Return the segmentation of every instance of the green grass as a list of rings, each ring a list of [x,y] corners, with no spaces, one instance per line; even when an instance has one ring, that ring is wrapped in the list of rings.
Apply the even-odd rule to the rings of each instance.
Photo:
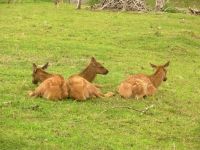
[[[55,8],[53,3],[42,2],[32,3],[31,1],[9,6],[5,3],[1,3],[0,10],[0,86],[0,149],[4,150],[19,149],[72,149],[76,150],[87,149],[133,149],[170,150],[174,149],[183,150],[192,149],[196,150],[200,148],[200,122],[199,118],[200,94],[200,39],[199,16],[185,14],[169,13],[160,14],[154,13],[147,14],[124,12],[92,11],[83,9],[76,10],[75,5],[61,4],[59,8]],[[128,100],[121,99],[117,92],[115,97],[103,99],[89,99],[85,102],[75,102],[69,98],[55,103],[41,98],[30,99],[27,92],[38,87],[31,83],[32,63],[42,65],[50,61],[48,72],[59,73],[66,77],[79,72],[89,63],[92,55],[110,71],[106,76],[99,75],[94,82],[100,84],[113,84],[112,87],[103,88],[102,92],[112,91],[116,92],[117,86],[129,75],[140,73],[150,74],[153,72],[149,64],[151,63],[159,65],[171,61],[167,74],[168,80],[159,87],[157,95],[138,101],[134,99]],[[136,111],[124,108],[112,108],[116,106],[126,106],[141,110],[151,105],[155,105],[142,115]]]

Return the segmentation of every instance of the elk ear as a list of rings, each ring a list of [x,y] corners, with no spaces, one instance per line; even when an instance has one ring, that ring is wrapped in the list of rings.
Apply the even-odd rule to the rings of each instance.
[[[94,66],[96,66],[96,61],[94,57],[93,58],[92,56],[91,61]]]
[[[164,66],[164,68],[168,67],[170,62],[169,60]]]
[[[33,72],[35,72],[35,74],[37,70],[37,66],[34,62],[33,65]]]
[[[48,62],[41,68],[44,70],[48,67]]]
[[[151,67],[155,69],[157,68],[157,66],[153,64],[150,63]]]

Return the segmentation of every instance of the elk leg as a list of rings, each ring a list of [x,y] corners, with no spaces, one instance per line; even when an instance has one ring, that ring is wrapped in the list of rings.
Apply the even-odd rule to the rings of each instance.
[[[93,84],[95,87],[100,88],[105,87],[109,87],[113,85],[111,84],[107,84],[103,85]]]
[[[106,97],[111,97],[115,95],[115,93],[111,92],[109,92],[103,95]]]
[[[32,91],[28,91],[28,93],[31,98],[35,98],[39,96],[39,94]]]

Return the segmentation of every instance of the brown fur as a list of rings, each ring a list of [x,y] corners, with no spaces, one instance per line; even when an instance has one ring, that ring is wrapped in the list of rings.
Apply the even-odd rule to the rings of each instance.
[[[101,98],[110,97],[116,94],[112,93],[114,92],[109,92],[106,94],[102,94],[99,88],[92,84],[82,77],[77,75],[74,75],[70,77],[67,82],[67,86],[69,95],[69,97],[74,99],[77,100],[83,101],[87,99],[88,98]]]
[[[164,65],[158,66],[151,64],[150,65],[156,70],[154,74],[151,75],[137,74],[129,77],[122,82],[120,86],[118,86],[118,92],[122,97],[126,99],[133,98],[139,99],[145,96],[155,95],[157,92],[156,88],[163,82],[161,81],[166,81],[167,79],[166,75],[167,71],[166,68],[169,65],[170,61],[169,61]]]
[[[106,75],[109,71],[104,67],[103,67],[101,63],[96,61],[94,57],[93,58],[92,56],[91,61],[87,67],[81,72],[78,74],[76,74],[86,79],[87,81],[92,82],[95,78],[97,74],[101,74]],[[48,61],[43,67],[39,68],[38,69],[36,64],[33,64],[33,72],[32,77],[33,75],[33,81],[31,81],[35,84],[39,83],[37,82],[42,82],[46,79],[52,76],[54,74],[49,73],[45,71],[44,71],[48,66]],[[94,84],[95,86],[99,88],[109,86],[111,86],[111,84],[102,85]]]
[[[102,64],[96,61],[94,57],[93,58],[92,56],[91,61],[87,67],[81,72],[78,74],[80,76],[86,79],[87,81],[92,82],[93,82],[93,81],[95,78],[97,74],[101,74],[105,75],[109,72],[106,68],[102,66]]]
[[[101,74],[105,75],[109,72],[99,61],[98,63],[94,57],[91,57],[91,61],[87,67],[81,72],[78,75],[82,77],[88,81],[88,82],[92,83],[95,78],[97,74]],[[111,84],[102,85],[94,84],[97,88],[105,87],[107,86],[111,86]]]
[[[33,71],[32,75],[33,79],[32,78],[32,83],[37,84],[38,82],[42,82],[47,79],[53,76],[54,74],[49,73],[45,71],[44,71],[48,66],[48,61],[43,67],[39,68],[37,68],[37,66],[34,62],[33,65]]]
[[[39,68],[38,69],[36,64],[33,64],[33,72],[32,74],[33,78],[32,82],[35,84],[39,83],[37,82],[43,82],[35,89],[34,93],[33,91],[29,91],[29,96],[33,98],[38,97],[43,97],[50,100],[60,100],[64,98],[68,97],[68,91],[66,83],[66,81],[63,76],[62,76],[58,74],[52,74],[45,71],[44,71],[48,66],[48,61],[43,67]]]
[[[91,61],[87,67],[80,73],[76,75],[73,75],[68,79],[67,84],[68,89],[69,97],[74,99],[77,100],[83,101],[87,99],[88,98],[101,98],[110,97],[116,94],[112,93],[114,92],[109,92],[105,94],[102,94],[99,88],[99,87],[108,86],[106,85],[100,85],[92,84],[91,82],[93,81],[97,74],[102,74],[106,75],[108,72],[108,70],[102,66],[102,64],[96,61],[94,57],[93,58],[92,56]]]
[[[39,68],[38,69],[36,64],[33,64],[33,75],[32,73],[33,78],[32,82],[35,83],[42,82],[38,88],[33,92],[29,92],[30,97],[36,97],[40,96],[49,99],[56,100],[64,98],[68,96],[68,94],[62,94],[65,90],[69,90],[69,96],[74,99],[79,100],[85,100],[88,98],[93,98],[98,97],[100,98],[113,96],[115,94],[111,92],[109,92],[106,94],[102,94],[99,88],[96,87],[102,87],[108,85],[102,85],[104,86],[98,85],[96,85],[89,83],[93,81],[97,74],[107,74],[108,70],[102,66],[99,62],[96,61],[94,57],[92,57],[90,63],[82,72],[77,75],[75,75],[71,76],[67,82],[67,88],[65,83],[62,87],[59,81],[62,80],[57,77],[62,75],[56,75],[48,73],[44,70],[48,67],[48,63],[46,63],[43,67]]]
[[[39,97],[43,97],[49,100],[60,100],[68,97],[68,90],[67,88],[66,81],[63,76],[62,76],[58,74],[57,75],[53,75],[53,76],[49,78],[44,81],[36,88],[34,92],[30,91],[29,92],[29,96],[33,98]]]

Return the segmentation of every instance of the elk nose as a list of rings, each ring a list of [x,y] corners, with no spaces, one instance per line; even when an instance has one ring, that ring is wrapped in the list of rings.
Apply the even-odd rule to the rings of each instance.
[[[167,81],[167,78],[164,78],[163,81]]]
[[[109,71],[107,69],[105,74],[107,74]]]
[[[37,82],[33,80],[32,81],[33,84],[37,84]]]

